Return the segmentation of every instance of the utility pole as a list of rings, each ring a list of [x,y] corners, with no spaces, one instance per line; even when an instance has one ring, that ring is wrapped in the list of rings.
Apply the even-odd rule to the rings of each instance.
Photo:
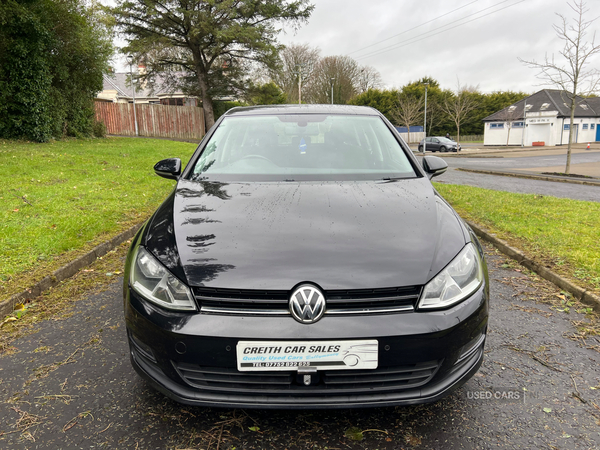
[[[331,104],[333,105],[334,101],[333,103],[333,90],[335,77],[334,79],[332,76],[331,81]]]
[[[134,60],[132,55],[128,55],[127,58],[126,58],[130,68],[130,74],[132,90],[133,106],[134,115],[135,135],[139,137],[138,128],[135,100],[135,85],[133,77],[132,69],[132,65]]]
[[[427,92],[429,83],[424,83],[425,88],[425,92],[424,113],[424,130],[423,151],[423,155],[425,155],[426,147],[427,128],[426,130],[427,121],[426,119],[427,113]]]

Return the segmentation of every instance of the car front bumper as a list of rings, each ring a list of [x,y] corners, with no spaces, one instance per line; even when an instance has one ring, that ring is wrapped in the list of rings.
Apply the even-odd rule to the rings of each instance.
[[[202,314],[187,314],[166,312],[145,301],[129,288],[125,301],[125,312],[132,364],[138,373],[166,396],[181,403],[201,406],[294,409],[373,407],[433,402],[446,396],[476,373],[482,363],[488,319],[488,295],[485,286],[461,304],[445,311],[415,312],[381,315],[326,317],[314,324],[303,325],[288,317],[242,317]],[[238,372],[236,360],[236,345],[239,340],[273,341],[316,340],[343,340],[348,339],[378,339],[378,368],[370,370],[319,371],[311,385],[305,386],[296,371],[282,372]]]

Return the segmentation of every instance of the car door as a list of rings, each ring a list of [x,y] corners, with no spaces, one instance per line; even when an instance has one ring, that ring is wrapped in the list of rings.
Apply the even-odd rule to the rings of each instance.
[[[434,145],[433,144],[434,138],[430,137],[428,137],[425,139],[426,143],[426,149],[429,151],[435,151]]]

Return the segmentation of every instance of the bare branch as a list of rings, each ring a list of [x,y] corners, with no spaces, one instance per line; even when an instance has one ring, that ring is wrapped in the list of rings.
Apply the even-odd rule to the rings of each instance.
[[[564,61],[562,65],[554,60],[554,55],[550,60],[547,55],[544,63],[538,63],[533,60],[518,59],[533,69],[539,70],[538,77],[547,84],[561,89],[570,102],[570,130],[565,173],[570,173],[571,148],[573,137],[573,124],[576,107],[578,103],[579,95],[589,95],[595,93],[600,84],[600,71],[595,68],[588,68],[591,59],[600,53],[600,44],[595,44],[595,31],[590,40],[586,40],[587,31],[597,19],[585,20],[589,10],[583,0],[568,3],[569,8],[575,13],[574,18],[570,21],[563,15],[557,14],[561,22],[552,26],[558,36],[564,43],[564,48],[558,53]]]

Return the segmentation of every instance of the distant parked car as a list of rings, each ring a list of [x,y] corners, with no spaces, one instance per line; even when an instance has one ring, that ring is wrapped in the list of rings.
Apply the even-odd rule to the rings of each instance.
[[[425,139],[426,143],[426,150],[434,152],[438,151],[443,152],[457,152],[461,150],[461,146],[456,142],[450,139],[443,137],[428,137]],[[424,140],[422,140],[419,144],[418,150],[421,151],[423,150]]]

